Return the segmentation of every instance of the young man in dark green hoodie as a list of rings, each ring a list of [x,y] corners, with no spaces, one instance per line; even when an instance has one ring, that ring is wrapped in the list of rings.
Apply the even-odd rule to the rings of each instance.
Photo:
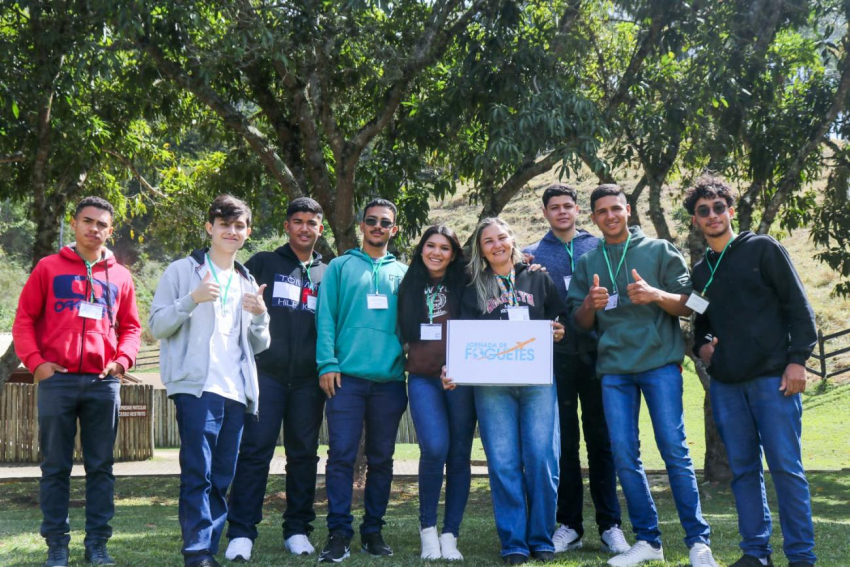
[[[639,227],[627,227],[630,208],[621,187],[611,184],[598,186],[591,195],[591,217],[604,236],[598,247],[580,258],[568,292],[568,307],[578,326],[587,330],[596,329],[599,338],[598,347],[597,374],[602,377],[603,401],[616,467],[637,541],[629,550],[608,560],[611,566],[625,567],[663,558],[657,512],[640,458],[638,422],[641,395],[645,398],[653,425],[657,446],[664,460],[680,519],[685,531],[692,566],[716,567],[709,545],[710,530],[702,515],[697,483],[684,432],[682,397],[683,389],[681,366],[684,356],[684,342],[677,318],[691,313],[685,304],[692,287],[686,264],[680,252],[668,241],[646,237]]]
[[[362,550],[378,557],[392,555],[392,549],[384,542],[381,534],[393,476],[393,457],[398,424],[407,405],[402,345],[397,332],[397,311],[398,287],[408,267],[387,252],[388,242],[398,232],[396,206],[385,199],[375,199],[365,206],[360,227],[363,237],[362,248],[348,251],[342,256],[331,261],[325,274],[319,297],[317,315],[317,360],[320,384],[328,397],[326,412],[328,425],[329,449],[326,473],[328,539],[318,561],[338,563],[349,556],[351,539],[354,533],[351,511],[354,467],[364,423],[366,428],[365,450],[368,464],[364,502],[365,514],[360,529]]]

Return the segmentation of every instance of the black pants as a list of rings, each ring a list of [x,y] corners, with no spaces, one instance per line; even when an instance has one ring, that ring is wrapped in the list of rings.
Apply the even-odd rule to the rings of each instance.
[[[561,436],[560,480],[557,502],[557,521],[577,531],[579,536],[583,536],[583,487],[579,454],[581,434],[579,429],[578,408],[579,399],[581,404],[582,423],[588,455],[590,490],[596,513],[596,521],[600,534],[611,527],[621,525],[621,513],[616,488],[616,475],[602,401],[601,380],[595,376],[595,354],[584,363],[579,356],[555,353],[554,363],[559,405]]]

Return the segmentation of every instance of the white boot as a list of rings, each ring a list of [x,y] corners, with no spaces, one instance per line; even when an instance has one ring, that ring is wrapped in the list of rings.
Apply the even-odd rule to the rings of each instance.
[[[231,539],[230,541],[224,557],[230,561],[240,560],[246,562],[250,561],[253,544],[251,539],[243,537]]]
[[[421,547],[421,559],[440,559],[442,558],[439,540],[436,527],[432,526],[424,529],[420,529]]]
[[[463,560],[463,556],[459,551],[457,547],[457,538],[451,533],[444,533],[440,535],[439,540],[443,559],[452,560]]]

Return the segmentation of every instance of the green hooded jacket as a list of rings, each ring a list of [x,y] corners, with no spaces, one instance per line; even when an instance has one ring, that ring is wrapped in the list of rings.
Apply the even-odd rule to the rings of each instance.
[[[614,309],[596,311],[596,329],[599,337],[598,344],[597,375],[638,373],[661,367],[670,363],[681,364],[684,358],[684,342],[678,318],[670,315],[657,304],[635,305],[630,302],[627,293],[627,286],[634,281],[632,269],[651,286],[675,294],[691,294],[692,285],[685,259],[674,245],[665,240],[646,237],[639,227],[630,227],[631,238],[626,255],[618,274],[617,270],[626,244],[606,245],[602,239],[599,246],[580,258],[567,296],[568,312],[574,315],[581,306],[592,284],[594,274],[599,275],[600,285],[608,289],[609,294],[613,295],[615,286],[619,296],[618,306]],[[603,252],[603,245],[607,251],[611,267],[610,273]],[[616,286],[612,285],[611,273],[615,273]]]
[[[353,249],[330,262],[322,280],[316,314],[317,338],[317,362],[319,375],[335,372],[378,382],[404,380],[404,356],[397,326],[398,287],[408,267],[389,254],[374,261],[360,249]],[[376,283],[378,293],[387,297],[388,309],[367,309],[367,295],[376,293]]]

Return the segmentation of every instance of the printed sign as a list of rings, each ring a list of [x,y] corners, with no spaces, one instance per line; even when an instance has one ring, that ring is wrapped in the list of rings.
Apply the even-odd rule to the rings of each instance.
[[[448,324],[447,343],[447,375],[457,384],[482,386],[493,385],[503,386],[550,385],[553,379],[553,342],[551,322],[547,320],[521,321],[490,321],[450,320]]]
[[[119,418],[126,417],[147,417],[147,405],[122,405],[119,410]]]

